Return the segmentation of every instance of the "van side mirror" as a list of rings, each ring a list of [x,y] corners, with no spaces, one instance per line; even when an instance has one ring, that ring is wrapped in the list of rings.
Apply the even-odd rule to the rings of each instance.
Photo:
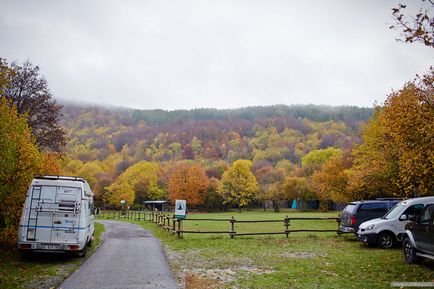
[[[400,216],[399,220],[401,221],[405,221],[410,220],[411,217],[410,217],[407,215],[404,214]]]
[[[409,218],[410,221],[415,222],[419,222],[420,221],[417,215],[411,215]]]

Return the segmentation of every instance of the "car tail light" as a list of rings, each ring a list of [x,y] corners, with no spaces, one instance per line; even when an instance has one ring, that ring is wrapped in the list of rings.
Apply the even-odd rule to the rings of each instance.
[[[356,223],[356,219],[354,215],[352,215],[351,218],[351,225],[355,225]]]
[[[19,244],[19,248],[22,249],[31,249],[32,245],[31,247],[31,244]]]
[[[79,249],[78,245],[69,245],[68,248],[68,250],[73,251],[77,251]]]

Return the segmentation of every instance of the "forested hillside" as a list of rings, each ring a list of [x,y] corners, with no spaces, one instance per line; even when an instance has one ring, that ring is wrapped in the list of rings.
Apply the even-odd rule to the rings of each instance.
[[[124,189],[123,197],[132,201],[133,195],[136,200],[164,198],[168,196],[168,184],[170,176],[180,165],[191,164],[199,164],[209,178],[220,180],[224,171],[235,161],[241,159],[251,160],[254,172],[258,178],[264,168],[281,168],[287,173],[302,164],[302,159],[311,152],[330,148],[350,150],[354,143],[360,143],[360,128],[372,115],[373,111],[369,108],[320,106],[311,105],[256,107],[223,110],[203,109],[167,111],[159,110],[141,110],[95,107],[80,105],[64,104],[62,126],[67,129],[69,139],[65,150],[66,154],[63,164],[64,173],[81,175],[88,178],[99,197],[105,194],[107,203],[117,204],[120,196],[120,190]],[[147,176],[140,176],[146,180],[141,192],[136,186],[133,193],[125,187],[112,187],[118,177],[135,168]],[[147,168],[136,168],[147,161]]]
[[[302,156],[312,150],[330,147],[349,148],[353,142],[358,142],[360,127],[372,114],[371,108],[317,106],[312,105],[256,107],[228,110],[203,109],[170,111],[156,110],[136,110],[96,107],[88,107],[68,104],[64,106],[62,123],[68,130],[69,140],[66,152],[72,157],[85,162],[98,159],[103,161],[112,151],[120,152],[123,148],[128,150],[128,155],[138,160],[164,161],[185,159],[210,160],[225,160],[231,162],[240,158],[256,160],[266,159],[274,163],[286,158],[294,163],[299,163]]]

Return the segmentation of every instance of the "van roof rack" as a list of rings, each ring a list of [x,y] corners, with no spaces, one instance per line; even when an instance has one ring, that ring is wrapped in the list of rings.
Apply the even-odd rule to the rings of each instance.
[[[84,183],[85,182],[84,178],[75,176],[66,176],[52,175],[48,175],[44,176],[42,175],[38,175],[33,178],[37,179],[41,179],[54,180],[63,180],[76,181],[80,181]]]

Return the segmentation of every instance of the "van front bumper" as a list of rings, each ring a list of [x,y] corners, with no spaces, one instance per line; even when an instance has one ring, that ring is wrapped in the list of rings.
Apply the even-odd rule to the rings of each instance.
[[[371,233],[365,234],[357,233],[357,237],[359,241],[372,245],[376,244],[378,239],[378,234],[376,233]]]

